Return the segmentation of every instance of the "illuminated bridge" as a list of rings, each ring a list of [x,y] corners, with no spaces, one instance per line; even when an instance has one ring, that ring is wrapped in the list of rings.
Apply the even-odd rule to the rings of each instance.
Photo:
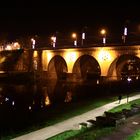
[[[71,81],[75,81],[77,80],[81,81],[89,79],[97,79],[100,77],[110,80],[120,80],[124,78],[129,78],[131,77],[135,79],[139,79],[140,75],[140,45],[134,45],[130,46],[111,46],[99,47],[95,47],[77,48],[79,47],[74,48],[56,49],[58,48],[52,49],[40,49],[24,50],[13,69],[13,71],[34,71],[39,73],[43,73],[43,78],[54,79],[63,79]],[[1,64],[2,66],[3,60],[2,62],[3,58],[1,55]],[[1,68],[1,70],[5,70],[2,67]]]

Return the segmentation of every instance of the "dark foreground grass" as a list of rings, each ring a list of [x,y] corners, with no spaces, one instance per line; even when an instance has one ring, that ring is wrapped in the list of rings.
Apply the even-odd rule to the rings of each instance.
[[[103,135],[105,136],[106,135],[111,133],[115,128],[113,127],[106,127],[104,128],[92,128],[88,129],[90,128],[79,130],[73,130],[67,131],[63,133],[60,134],[48,139],[49,140],[67,140],[65,139],[70,140],[95,140]]]

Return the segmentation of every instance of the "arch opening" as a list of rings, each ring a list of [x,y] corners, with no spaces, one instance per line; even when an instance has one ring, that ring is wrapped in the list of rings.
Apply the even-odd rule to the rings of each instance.
[[[115,59],[112,63],[109,69],[108,73],[108,77],[112,78],[113,80],[114,76],[116,80],[128,80],[129,78],[134,79],[139,79],[140,73],[140,60],[137,56],[125,54],[125,55],[120,56],[120,57]]]
[[[101,70],[99,64],[96,59],[89,55],[84,55],[80,57],[79,57],[75,63],[73,68],[73,72],[72,70],[73,74],[75,74],[77,78],[77,79],[86,80],[96,80],[100,77],[101,73]]]
[[[55,79],[66,79],[66,74],[68,71],[67,65],[65,61],[61,56],[57,55],[58,56],[54,56],[50,61],[48,65],[48,78]]]

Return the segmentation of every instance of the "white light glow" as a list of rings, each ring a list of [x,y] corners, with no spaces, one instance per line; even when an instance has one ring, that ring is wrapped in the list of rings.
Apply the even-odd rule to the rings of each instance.
[[[124,34],[126,37],[127,33],[127,28],[125,26],[124,30]]]
[[[128,82],[131,82],[132,80],[129,76],[127,79]]]

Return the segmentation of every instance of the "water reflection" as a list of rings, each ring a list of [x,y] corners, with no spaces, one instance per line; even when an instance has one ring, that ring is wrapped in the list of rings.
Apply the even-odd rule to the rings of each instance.
[[[72,93],[69,91],[68,90],[66,83],[54,80],[53,81],[49,81],[49,83],[43,84],[40,82],[33,84],[29,83],[23,84],[5,84],[0,84],[0,101],[1,107],[6,109],[7,110],[12,109],[25,111],[28,110],[37,110],[48,107],[50,105],[58,103],[70,102],[72,99]]]

